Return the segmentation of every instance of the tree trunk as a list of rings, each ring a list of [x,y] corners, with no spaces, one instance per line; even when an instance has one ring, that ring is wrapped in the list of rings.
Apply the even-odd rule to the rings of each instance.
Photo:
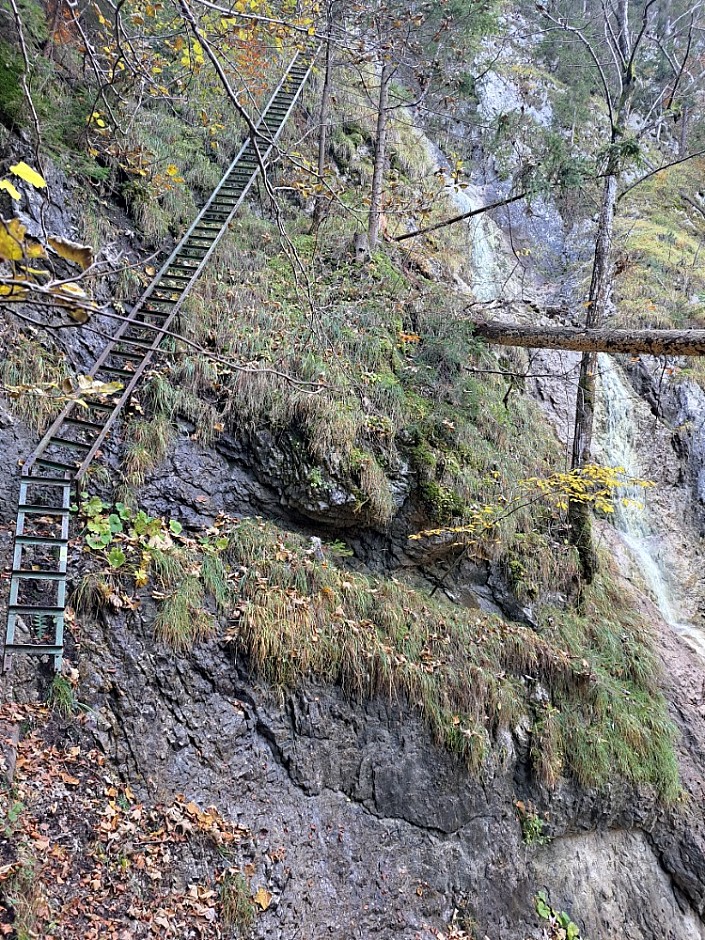
[[[622,161],[621,147],[631,110],[635,89],[628,16],[629,0],[619,0],[614,9],[618,25],[617,42],[622,62],[621,92],[616,112],[611,115],[612,128],[599,216],[591,281],[587,302],[586,328],[601,327],[607,312],[612,283],[611,260],[612,235],[617,202],[617,193]],[[596,352],[586,351],[581,359],[577,393],[571,467],[575,469],[590,463],[593,431],[596,379]],[[584,502],[570,500],[568,510],[571,540],[578,550],[583,578],[589,584],[597,571],[597,559],[592,539],[590,510]]]
[[[393,72],[388,63],[384,62],[381,69],[375,147],[375,153],[368,228],[368,242],[370,251],[374,251],[379,237],[382,195],[386,155],[386,143],[388,120],[388,98],[389,86]]]
[[[657,329],[625,330],[606,328],[585,329],[577,327],[550,326],[540,327],[494,321],[478,322],[474,327],[475,335],[493,345],[534,348],[570,350],[595,355],[599,353],[662,356],[705,356],[705,330],[661,330]]]
[[[332,82],[331,78],[332,66],[332,49],[333,3],[328,6],[328,18],[326,44],[324,79],[323,83],[319,116],[318,161],[317,165],[318,189],[315,201],[310,230],[310,234],[315,234],[318,230],[325,214],[326,199],[323,190],[324,176],[328,146],[328,127],[330,108]]]

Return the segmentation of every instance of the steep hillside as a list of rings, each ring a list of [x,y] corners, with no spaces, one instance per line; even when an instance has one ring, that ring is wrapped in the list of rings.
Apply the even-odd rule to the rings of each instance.
[[[0,680],[4,788],[0,796],[0,932],[14,938],[168,937],[319,938],[688,938],[705,936],[705,714],[703,702],[701,551],[704,402],[697,363],[642,360],[603,365],[595,453],[607,470],[568,474],[578,358],[567,353],[495,353],[473,336],[473,320],[484,313],[525,322],[577,322],[589,275],[597,178],[585,171],[604,117],[593,89],[570,85],[570,53],[532,35],[538,13],[510,7],[468,15],[451,3],[452,44],[438,40],[450,28],[434,4],[392,83],[381,239],[370,251],[361,236],[373,194],[380,119],[372,91],[384,76],[366,50],[360,23],[347,35],[354,62],[338,49],[324,180],[316,171],[323,61],[288,125],[266,184],[251,190],[77,493],[68,556],[70,590],[63,671],[56,676],[44,660],[18,655]],[[31,2],[21,4],[36,115],[44,134],[38,144],[23,87],[22,44],[9,24],[2,25],[2,169],[18,196],[0,185],[3,214],[42,242],[48,233],[90,247],[97,262],[80,282],[90,317],[48,310],[39,282],[1,308],[0,549],[9,576],[20,466],[29,453],[227,166],[247,126],[233,123],[223,78],[209,68],[207,34],[189,33],[184,11],[130,5],[134,26],[165,24],[169,32],[145,44],[140,78],[94,103],[95,77],[80,78],[94,41],[114,42],[100,6],[82,18]],[[615,323],[701,325],[702,160],[679,164],[626,195],[615,225],[620,247],[612,300]],[[222,39],[230,80],[253,114],[278,81],[296,37],[279,26],[293,12],[269,7],[266,39],[251,24],[205,21]],[[579,497],[594,510],[600,571],[591,584],[582,581],[565,507]],[[519,179],[532,197],[407,241],[396,237],[512,195]],[[648,143],[649,166],[680,144],[665,132]],[[42,169],[44,188],[13,174],[19,160]],[[432,58],[443,80],[438,87],[418,73]],[[625,477],[654,479],[656,487],[624,490]],[[301,10],[297,30],[324,34]],[[230,12],[261,16],[256,2]],[[54,275],[71,277],[65,254]]]

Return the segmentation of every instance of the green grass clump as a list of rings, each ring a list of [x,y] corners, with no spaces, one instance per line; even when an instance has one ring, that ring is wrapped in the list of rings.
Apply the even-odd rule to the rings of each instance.
[[[196,574],[186,574],[169,595],[162,601],[154,623],[155,636],[177,651],[187,651],[198,641],[209,635],[214,629],[213,617],[204,608],[205,594],[203,585]]]
[[[34,430],[41,432],[60,411],[63,403],[60,386],[62,382],[70,374],[65,361],[51,345],[32,332],[17,331],[3,339],[4,354],[0,369],[0,384],[10,388],[9,401],[14,412]]]
[[[635,611],[634,599],[610,572],[608,558],[602,558],[602,571],[587,591],[580,615],[572,609],[545,609],[542,614],[543,634],[549,642],[561,644],[571,657],[582,658],[589,663],[590,681],[582,695],[576,696],[568,689],[557,689],[552,701],[556,710],[550,714],[552,742],[549,750],[557,748],[579,783],[584,786],[605,786],[615,774],[638,783],[650,783],[669,801],[679,795],[678,769],[674,748],[676,729],[668,716],[667,705],[659,687],[658,667],[648,627]]]
[[[75,693],[72,685],[62,675],[55,675],[48,690],[47,701],[48,706],[64,717],[68,717],[73,714],[76,707]]]
[[[147,384],[144,393],[145,409],[149,416],[132,421],[128,429],[128,440],[122,467],[125,484],[129,487],[138,487],[143,485],[148,474],[166,458],[175,435],[175,420],[180,416],[194,423],[197,437],[204,442],[211,440],[216,416],[213,406],[197,397],[188,386],[178,383],[178,373],[172,382],[169,375],[164,373],[155,373]]]
[[[244,936],[245,932],[253,925],[256,914],[256,908],[253,902],[249,885],[244,875],[240,872],[228,871],[222,877],[219,887],[219,896],[223,921],[226,925],[235,930],[237,936]]]
[[[78,614],[95,613],[105,608],[113,589],[101,572],[86,572],[81,578],[71,593],[69,602]]]
[[[667,800],[678,794],[677,770],[673,748],[673,729],[656,682],[655,666],[644,625],[628,609],[628,598],[605,575],[589,590],[585,615],[551,611],[540,634],[524,626],[434,600],[398,581],[367,578],[315,560],[301,539],[263,522],[244,520],[232,529],[226,559],[237,571],[237,627],[230,637],[258,673],[278,689],[291,688],[305,678],[336,684],[357,701],[377,696],[406,701],[423,717],[435,740],[460,756],[473,772],[481,768],[498,728],[513,728],[523,714],[533,715],[532,754],[534,773],[551,786],[564,774],[574,775],[584,786],[605,786],[615,772],[630,781],[651,784]],[[547,692],[545,703],[531,694],[538,684]]]
[[[618,260],[618,271],[616,295],[620,322],[631,325],[667,328],[702,327],[705,322],[705,275],[702,262],[703,216],[687,199],[696,200],[692,194],[697,193],[704,169],[703,160],[695,160],[666,170],[641,185],[625,199],[625,206],[617,218],[617,233],[621,237],[622,253]]]
[[[21,82],[23,70],[23,62],[20,54],[4,40],[0,39],[0,123],[11,129],[16,125],[22,123],[22,117],[24,98]]]

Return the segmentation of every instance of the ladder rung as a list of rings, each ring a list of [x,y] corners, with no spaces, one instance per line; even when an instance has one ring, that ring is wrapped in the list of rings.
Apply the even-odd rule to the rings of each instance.
[[[65,447],[78,450],[90,450],[92,443],[74,441],[64,438],[55,436],[50,439],[49,445]]]
[[[35,485],[58,486],[71,486],[73,481],[69,478],[49,477],[36,477],[28,476],[20,478],[20,485]]]
[[[65,607],[59,606],[50,607],[29,605],[14,604],[8,606],[8,613],[33,615],[62,616],[65,614]]]
[[[15,538],[15,544],[26,545],[36,545],[34,546],[44,545],[53,547],[58,545],[61,546],[68,544],[69,538],[41,536],[18,535]]]
[[[129,370],[111,366],[102,366],[100,371],[110,374],[118,375],[123,377],[132,379],[137,373],[133,370]],[[83,445],[90,449],[90,445]]]
[[[20,503],[18,506],[21,513],[32,515],[50,515],[65,516],[69,515],[70,511],[68,508],[58,507],[43,506],[35,504],[24,504]]]
[[[121,342],[129,343],[137,348],[142,349],[146,356],[146,353],[153,350],[153,347],[149,344],[145,343],[141,340],[134,339],[122,337]],[[143,354],[140,359],[146,358]]]
[[[103,402],[89,401],[87,402],[89,410],[91,409],[104,412],[112,412],[115,407],[115,403],[110,404]]]
[[[132,352],[115,349],[112,354],[117,357],[123,358],[127,360],[136,361],[140,361],[145,357],[140,354]]]
[[[11,572],[11,577],[26,580],[30,579],[37,580],[47,580],[51,581],[62,580],[66,579],[66,571],[36,571],[29,569],[20,569]]]
[[[75,471],[77,465],[76,463],[70,464],[66,464],[62,462],[56,461],[41,457],[38,457],[34,462],[34,466],[40,466],[58,470],[64,470],[70,472]]]
[[[83,419],[80,419],[69,417],[63,419],[63,423],[73,426],[83,428],[88,428],[100,431],[103,429],[104,425]]]
[[[5,654],[14,653],[24,653],[30,655],[56,655],[62,653],[64,647],[55,645],[27,644],[10,643],[5,645]]]

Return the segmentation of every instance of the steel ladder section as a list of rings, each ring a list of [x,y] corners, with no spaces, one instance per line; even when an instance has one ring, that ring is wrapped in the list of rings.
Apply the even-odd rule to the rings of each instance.
[[[172,326],[187,296],[271,154],[309,76],[317,53],[297,52],[257,123],[257,150],[251,135],[244,143],[208,201],[100,355],[89,374],[99,381],[124,383],[118,398],[92,396],[84,400],[86,407],[73,401],[65,406],[22,468],[9,598],[3,669],[9,669],[12,653],[53,656],[55,671],[61,670],[63,647],[71,493],[74,483],[80,480],[102,445],[110,429]]]

